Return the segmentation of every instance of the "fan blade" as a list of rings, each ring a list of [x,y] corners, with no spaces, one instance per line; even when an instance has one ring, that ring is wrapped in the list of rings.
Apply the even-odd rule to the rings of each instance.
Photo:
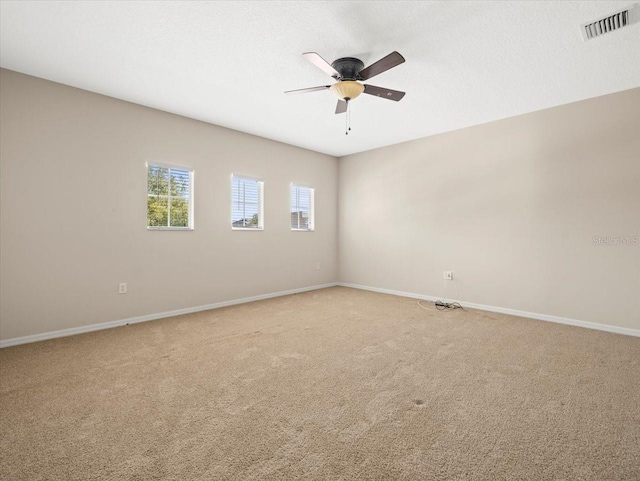
[[[306,52],[308,53],[303,53],[303,57],[334,78],[338,78],[339,74],[329,63],[324,60],[321,56],[314,52]]]
[[[401,64],[405,62],[404,57],[396,51],[395,51],[390,54],[369,66],[365,68],[359,72],[359,77],[363,80],[367,80],[396,66]]]
[[[390,89],[369,85],[364,85],[364,93],[391,100],[395,101],[399,101],[405,96],[405,92],[398,91]]]
[[[335,114],[339,114],[347,112],[348,104],[346,101],[342,100],[338,100],[336,108]]]
[[[285,94],[291,95],[305,93],[313,92],[323,90],[329,89],[331,85],[325,85],[327,86],[322,86],[307,88],[294,90],[286,91]]]

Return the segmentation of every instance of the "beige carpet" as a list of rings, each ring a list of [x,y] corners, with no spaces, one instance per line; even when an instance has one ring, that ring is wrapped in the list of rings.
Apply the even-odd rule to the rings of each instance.
[[[436,312],[423,310],[411,299],[339,287],[0,350],[0,479],[5,480],[401,480],[640,480],[640,339],[479,311]]]

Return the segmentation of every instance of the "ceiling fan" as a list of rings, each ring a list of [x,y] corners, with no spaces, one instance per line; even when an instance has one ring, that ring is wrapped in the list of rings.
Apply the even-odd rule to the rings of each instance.
[[[405,62],[404,56],[395,51],[365,68],[361,59],[350,57],[339,58],[330,64],[315,52],[309,52],[302,54],[306,59],[338,81],[334,84],[295,90],[285,91],[287,95],[313,92],[330,89],[338,98],[335,114],[347,113],[349,102],[363,93],[399,102],[404,96],[405,92],[364,84],[360,81],[365,81]]]

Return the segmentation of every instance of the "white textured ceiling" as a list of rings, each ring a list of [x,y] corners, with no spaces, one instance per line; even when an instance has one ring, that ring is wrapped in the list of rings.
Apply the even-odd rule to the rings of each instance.
[[[210,2],[58,1],[0,2],[0,60],[2,67],[321,152],[340,156],[640,86],[640,24],[633,25],[584,43],[579,26],[634,3],[617,1],[537,2],[411,2],[389,1]],[[405,57],[407,62],[365,83],[408,92],[399,104],[364,94],[352,102],[351,135],[344,136],[344,115],[334,115],[336,100],[329,91],[286,97],[283,91],[332,83],[332,79],[303,58],[301,53],[314,50],[330,62],[343,56],[356,56],[368,65],[396,49]]]

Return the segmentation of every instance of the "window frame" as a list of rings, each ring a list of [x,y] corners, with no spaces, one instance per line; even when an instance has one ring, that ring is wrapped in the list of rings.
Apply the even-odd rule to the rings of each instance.
[[[184,227],[178,226],[149,226],[148,205],[148,200],[150,196],[147,185],[146,207],[147,217],[147,230],[156,231],[166,230],[169,231],[192,231],[195,229],[194,216],[194,174],[195,172],[193,168],[172,164],[150,161],[145,162],[147,184],[149,177],[149,168],[154,167],[177,170],[189,173],[189,186],[188,209],[188,226]],[[182,198],[169,195],[156,197],[167,197],[168,201],[168,210],[167,221],[170,222],[170,200],[172,197],[177,198]]]
[[[230,223],[232,231],[264,231],[264,186],[265,182],[260,178],[232,173],[231,175],[230,190],[230,198],[231,202],[230,209]],[[233,225],[234,201],[233,192],[234,178],[241,179],[246,182],[247,181],[256,182],[258,185],[258,225],[255,227],[237,227]],[[243,200],[243,210],[246,205],[246,200]],[[246,216],[242,218],[246,220]],[[247,211],[244,209],[243,213]]]
[[[294,232],[314,232],[316,227],[315,222],[315,188],[304,184],[299,184],[292,182],[290,183],[289,202],[290,205],[289,210],[289,218],[290,230]],[[309,189],[309,219],[307,228],[294,228],[291,224],[291,214],[293,213],[292,209],[293,205],[291,204],[292,190],[293,188],[302,189]],[[299,204],[297,205],[298,209],[299,209]]]

